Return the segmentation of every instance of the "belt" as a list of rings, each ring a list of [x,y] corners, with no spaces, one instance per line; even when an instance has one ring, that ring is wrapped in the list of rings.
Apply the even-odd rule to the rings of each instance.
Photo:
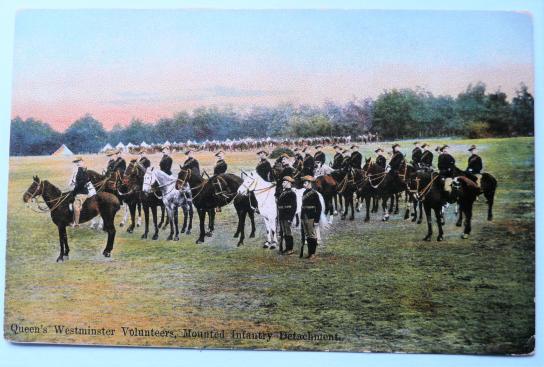
[[[316,207],[314,206],[302,206],[302,209],[313,209]]]
[[[287,206],[289,205],[281,205],[277,207],[279,208],[277,209],[289,209],[294,207],[291,205]]]

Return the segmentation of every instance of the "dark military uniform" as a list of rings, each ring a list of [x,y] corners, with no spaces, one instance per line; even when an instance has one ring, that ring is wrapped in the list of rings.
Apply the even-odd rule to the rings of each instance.
[[[310,154],[306,154],[303,161],[303,175],[308,175],[313,176],[314,174],[315,166],[315,162],[314,158]]]
[[[325,164],[326,157],[325,153],[321,151],[317,151],[314,155],[314,161],[316,162],[320,162],[322,165]]]
[[[227,164],[224,159],[219,159],[216,163],[216,164],[214,168],[214,175],[217,175],[225,173],[227,170]]]
[[[443,177],[453,177],[453,175],[455,164],[455,159],[450,154],[446,153],[444,154],[440,154],[438,158],[438,164],[439,174]]]
[[[377,166],[382,168],[384,171],[386,167],[386,158],[384,156],[380,155],[379,154],[376,158],[375,162]]]
[[[415,147],[412,151],[412,164],[416,167],[418,167],[421,161],[421,160],[423,153],[421,148],[419,147]]]
[[[256,171],[259,176],[264,180],[268,182],[273,182],[272,167],[269,161],[265,158],[261,159],[256,168]]]
[[[159,164],[160,170],[169,175],[172,175],[171,166],[172,168],[173,161],[171,157],[169,155],[165,154],[164,154]]]
[[[466,176],[472,180],[472,181],[477,182],[477,178],[476,174],[481,174],[481,173],[483,166],[482,160],[480,156],[476,154],[472,154],[468,159],[468,164],[467,168],[465,172],[468,175]]]
[[[115,165],[115,161],[114,159],[110,159],[108,162],[106,170],[106,174],[113,173]]]
[[[151,166],[151,162],[150,161],[147,157],[143,156],[138,161],[138,163],[147,169],[148,168]]]
[[[88,195],[89,193],[87,186],[88,182],[90,182],[90,178],[88,174],[87,169],[83,167],[78,167],[78,168],[75,179],[75,185],[72,194],[75,198],[75,195]]]
[[[420,161],[420,167],[428,168],[432,167],[433,159],[433,154],[431,151],[427,150],[423,152]]]
[[[280,229],[286,244],[285,252],[293,250],[293,238],[291,230],[291,223],[293,219],[296,212],[297,206],[297,198],[295,192],[290,188],[284,190],[279,196],[277,201],[278,213],[278,218],[280,225]]]
[[[396,151],[398,152],[395,152],[389,164],[391,171],[395,172],[399,172],[400,169],[402,164],[404,161],[404,155],[400,152]]]
[[[342,167],[343,159],[343,155],[340,153],[336,153],[333,158],[333,163],[331,168],[336,169],[341,169]]]
[[[361,153],[357,151],[356,151],[352,153],[350,159],[350,164],[352,168],[361,169],[362,165],[362,160],[363,158]]]
[[[294,178],[296,174],[296,170],[292,167],[289,165],[284,165],[283,167],[282,165],[282,170],[276,183],[275,196],[278,198],[282,191],[282,185],[283,177],[288,176]]]
[[[351,157],[347,156],[348,157],[342,157],[342,169],[347,171],[351,169]]]
[[[315,254],[317,245],[317,238],[314,223],[319,223],[322,208],[317,191],[310,189],[306,189],[303,194],[302,201],[301,217],[305,235],[308,243],[308,251],[310,256]]]
[[[199,163],[195,158],[191,157],[184,162],[182,169],[189,169],[191,170],[193,175],[201,176],[200,175],[200,170]]]
[[[126,168],[126,162],[122,157],[118,157],[113,163],[113,166],[111,172],[110,170],[111,173],[118,172],[122,174],[125,172]]]

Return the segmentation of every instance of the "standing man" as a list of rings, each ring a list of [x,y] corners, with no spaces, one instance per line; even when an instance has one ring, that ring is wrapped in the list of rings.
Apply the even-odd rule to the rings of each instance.
[[[75,228],[79,227],[79,222],[81,210],[86,199],[95,195],[96,191],[90,180],[84,160],[80,157],[77,157],[73,162],[75,165],[73,174],[69,184],[70,189],[72,190],[73,206],[73,223],[70,225]]]
[[[305,154],[303,162],[303,170],[302,174],[305,175],[313,176],[315,167],[315,162],[314,158],[309,152],[310,148],[307,146],[301,151]]]
[[[314,159],[315,163],[316,163],[320,162],[322,167],[323,164],[325,164],[326,157],[325,153],[321,150],[322,146],[322,145],[319,144],[315,146],[316,151],[314,155]]]
[[[228,166],[225,160],[224,159],[224,152],[220,150],[215,155],[218,159],[217,158],[216,164],[214,168],[214,175],[224,174],[227,170]]]
[[[280,179],[277,180],[276,185],[275,193],[275,197],[278,198],[281,193],[282,187],[283,178],[286,177],[290,177],[294,179],[296,174],[295,170],[291,165],[289,160],[289,156],[285,153],[283,153],[280,157],[282,166],[282,170],[280,174],[279,175]]]
[[[357,169],[361,169],[362,165],[362,160],[363,158],[361,154],[358,150],[358,146],[356,145],[352,145],[351,148],[351,158],[350,163],[352,168]]]
[[[390,161],[389,166],[392,172],[397,173],[400,171],[401,166],[404,161],[404,156],[400,151],[400,145],[395,143],[392,147],[393,155]]]
[[[314,258],[317,246],[318,245],[315,227],[319,222],[321,214],[322,208],[317,192],[312,187],[312,183],[314,179],[311,175],[302,177],[304,190],[302,200],[301,217],[304,231],[308,246],[308,259]]]
[[[420,162],[420,167],[426,169],[430,169],[432,168],[433,158],[433,154],[429,149],[430,146],[426,143],[422,144],[423,151]]]
[[[417,141],[415,142],[414,143],[415,147],[414,148],[412,151],[412,164],[416,169],[419,168],[423,152],[421,148],[420,147],[420,143],[421,142]]]
[[[385,171],[386,165],[386,159],[384,155],[384,150],[380,147],[378,147],[375,151],[376,155],[377,154],[375,162],[377,166],[381,168]]]
[[[474,144],[467,150],[471,152],[471,156],[468,159],[468,165],[466,171],[465,171],[468,177],[475,182],[478,182],[478,176],[480,175],[483,168],[483,163],[481,158],[478,154],[477,148]]]
[[[335,145],[333,148],[335,149],[335,153],[333,159],[333,161],[331,167],[332,168],[336,170],[342,168],[343,157],[342,154],[342,147],[338,146],[340,145]]]
[[[185,161],[182,168],[185,169],[191,170],[193,175],[195,175],[200,176],[200,172],[199,163],[193,156],[193,154],[194,154],[192,149],[189,149],[185,151],[185,155],[188,157]]]
[[[264,180],[268,182],[273,182],[272,167],[270,163],[267,158],[268,154],[266,151],[262,150],[256,152],[260,159],[256,167],[256,171],[259,176]]]
[[[166,146],[162,149],[163,155],[159,164],[160,170],[169,175],[172,175],[171,166],[172,168],[173,161],[171,157],[170,156],[170,150],[168,146]]]
[[[286,247],[282,254],[289,255],[294,254],[293,247],[294,242],[291,229],[291,224],[297,209],[297,198],[295,193],[292,189],[292,184],[294,183],[294,179],[289,176],[284,176],[282,182],[283,190],[277,199],[278,217],[282,237],[285,241]]]

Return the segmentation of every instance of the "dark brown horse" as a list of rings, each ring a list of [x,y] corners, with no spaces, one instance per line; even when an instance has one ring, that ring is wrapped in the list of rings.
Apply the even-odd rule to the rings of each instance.
[[[488,206],[487,220],[490,221],[493,219],[492,211],[494,203],[494,198],[496,191],[497,185],[497,181],[495,177],[489,173],[485,172],[481,174],[480,187],[478,195],[483,194],[486,199],[486,202]],[[465,172],[456,167],[455,166],[454,173],[454,177],[465,177],[469,178]],[[457,222],[457,226],[461,226],[463,211],[459,210],[459,217]]]
[[[335,211],[333,204],[333,199],[336,195],[338,191],[337,188],[338,184],[332,175],[325,175],[319,176],[315,179],[315,187],[318,192],[320,192],[323,197],[325,204],[325,215],[331,215],[331,222]]]
[[[459,218],[456,224],[457,226],[461,226],[462,216],[465,215],[464,231],[462,237],[464,239],[468,238],[471,232],[471,223],[473,211],[473,205],[476,200],[477,196],[481,194],[482,190],[478,187],[476,183],[469,178],[464,176],[457,176],[452,183],[452,197],[459,205]],[[491,209],[489,206],[488,220],[492,219]],[[496,181],[495,186],[496,188]]]
[[[73,220],[73,213],[70,209],[69,204],[70,198],[72,194],[70,192],[64,193],[47,180],[41,181],[38,176],[34,176],[32,183],[23,195],[23,201],[27,203],[38,196],[42,197],[49,209],[52,220],[58,228],[60,247],[60,254],[57,259],[57,262],[62,261],[69,256],[69,248],[66,229]],[[84,203],[81,212],[80,223],[86,222],[99,215],[102,217],[104,223],[103,230],[108,233],[107,244],[102,254],[106,257],[110,257],[114,242],[116,232],[114,222],[115,216],[120,207],[120,202],[116,196],[110,193],[104,192],[98,192],[97,194],[87,199]]]
[[[176,188],[181,189],[187,182],[191,189],[193,199],[193,203],[197,210],[200,224],[199,226],[200,232],[196,243],[203,243],[205,236],[211,237],[213,235],[215,216],[215,208],[222,207],[228,204],[234,199],[237,194],[237,190],[243,181],[240,177],[232,174],[222,174],[214,176],[209,179],[205,179],[199,175],[194,174],[192,170],[185,169],[180,166],[181,170],[178,174],[178,179],[176,183]],[[205,224],[206,212],[209,217],[208,228],[208,232],[205,232]]]

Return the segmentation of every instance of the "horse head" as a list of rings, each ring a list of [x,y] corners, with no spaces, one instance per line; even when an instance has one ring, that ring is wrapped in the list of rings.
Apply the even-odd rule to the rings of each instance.
[[[248,195],[252,190],[254,192],[257,181],[257,177],[256,179],[255,175],[253,171],[248,173],[244,171],[245,178],[243,178],[243,182],[241,184],[238,188],[237,192],[241,194]]]
[[[28,189],[24,192],[23,197],[23,202],[27,204],[29,200],[31,200],[40,195],[42,195],[43,191],[43,185],[38,176],[36,175],[35,175],[31,184]]]

